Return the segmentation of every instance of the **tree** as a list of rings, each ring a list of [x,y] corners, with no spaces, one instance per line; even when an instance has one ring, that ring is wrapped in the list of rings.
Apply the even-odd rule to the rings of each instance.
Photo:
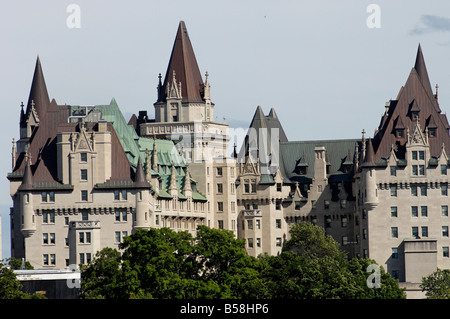
[[[450,299],[450,269],[437,269],[436,271],[429,275],[423,278],[420,287],[426,294],[427,298],[432,299]]]
[[[347,299],[364,298],[405,298],[404,292],[398,286],[397,281],[381,270],[381,289],[371,289],[367,287],[366,280],[370,274],[366,271],[368,265],[375,262],[364,259],[354,259],[347,261],[344,253],[339,248],[339,244],[330,236],[326,235],[324,229],[309,223],[300,223],[293,226],[290,231],[291,239],[286,242],[280,255],[276,256],[265,255],[260,257],[264,265],[261,275],[264,279],[272,298],[330,299],[343,298]]]
[[[11,268],[4,265],[0,262],[0,299],[46,299],[46,297],[42,295],[37,293],[31,294],[26,293],[22,291],[23,287],[19,280],[17,280],[16,276]]]

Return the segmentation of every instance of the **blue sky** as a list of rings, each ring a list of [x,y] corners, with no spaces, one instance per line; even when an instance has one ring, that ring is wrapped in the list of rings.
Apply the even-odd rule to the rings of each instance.
[[[202,74],[208,71],[217,120],[244,125],[250,121],[258,105],[267,113],[274,107],[290,140],[358,138],[364,128],[370,137],[379,124],[386,100],[395,98],[414,64],[417,47],[421,43],[432,85],[439,84],[441,110],[445,113],[450,110],[450,2],[445,0],[421,1],[304,0],[248,1],[163,1],[49,0],[33,1],[17,0],[4,3],[0,12],[0,29],[2,41],[0,83],[0,100],[3,110],[0,124],[4,133],[0,135],[0,147],[5,155],[0,158],[0,168],[4,175],[0,183],[0,200],[3,229],[3,257],[9,254],[9,234],[8,207],[12,205],[6,176],[11,168],[11,140],[19,137],[18,122],[21,102],[27,103],[36,57],[40,57],[50,97],[60,104],[107,104],[114,97],[126,117],[143,109],[153,114],[158,73],[165,73],[179,21],[185,21]],[[71,3],[80,7],[80,28],[69,28],[66,21],[71,14],[67,9]],[[374,3],[379,9],[379,28],[368,28],[367,21],[374,12],[366,9]]]

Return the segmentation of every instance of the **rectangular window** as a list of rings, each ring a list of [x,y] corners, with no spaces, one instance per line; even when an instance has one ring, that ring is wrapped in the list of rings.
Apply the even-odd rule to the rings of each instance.
[[[277,229],[281,229],[281,219],[276,219],[275,224],[277,225],[275,225]]]
[[[86,190],[82,190],[81,193],[81,200],[84,201],[88,201],[88,191]]]
[[[118,231],[116,231],[115,234],[115,242],[118,243],[121,241],[121,233]]]
[[[248,238],[248,246],[249,248],[253,248],[253,238]]]
[[[411,209],[411,213],[412,217],[418,217],[418,207],[416,206],[412,206]]]
[[[256,245],[257,247],[261,247],[261,238],[256,238]]]
[[[295,210],[300,210],[300,203],[302,202],[298,201],[295,201]]]
[[[418,196],[417,187],[418,186],[411,186],[411,196]]]
[[[391,196],[396,197],[397,195],[397,186],[395,185],[391,185],[390,188],[390,192]]]
[[[419,165],[419,175],[423,176],[424,174],[425,176],[425,165]]]
[[[277,247],[281,247],[282,245],[282,241],[281,237],[277,237],[276,240],[276,245]]]
[[[251,185],[251,191],[252,193],[256,193],[256,181],[252,180]]]
[[[449,247],[443,247],[443,257],[449,257]]]
[[[421,227],[422,231],[422,237],[428,237],[428,228],[427,226],[423,226]]]
[[[412,175],[417,176],[418,174],[418,166],[416,165],[412,165]]]
[[[87,173],[87,169],[82,169],[80,170],[81,174],[81,181],[87,181],[88,178],[87,175],[88,177]]]
[[[250,186],[248,182],[244,184],[244,193],[249,193],[250,191]]]
[[[427,206],[421,206],[421,216],[423,217],[427,217],[428,215],[427,213],[428,209],[427,211]]]
[[[447,165],[443,164],[445,165],[441,165],[441,175],[447,175]]]
[[[398,238],[398,227],[391,227],[391,234],[392,238]]]
[[[48,193],[49,197],[49,201],[51,202],[55,202],[55,193],[52,191],[51,191]]]
[[[348,222],[347,217],[343,216],[341,216],[341,227],[347,227]]]
[[[82,210],[81,212],[83,222],[84,221],[89,220],[89,211],[87,210]]]
[[[398,248],[392,248],[392,259],[398,259]]]
[[[80,259],[80,264],[84,264],[85,262],[85,254],[84,253],[80,253],[79,255]]]
[[[120,221],[120,212],[121,211],[117,210],[115,212],[115,221]]]
[[[412,227],[412,237],[417,238],[419,234],[418,231],[418,227],[414,227],[416,226]]]
[[[281,201],[280,200],[276,200],[276,210],[281,210]]]
[[[398,217],[397,212],[397,208],[396,206],[392,206],[391,209],[391,217]]]
[[[448,188],[447,184],[441,184],[441,195],[443,196],[447,196],[448,192]]]
[[[422,185],[420,186],[421,196],[427,196],[427,187],[426,185]]]
[[[42,192],[41,195],[41,201],[43,202],[47,202],[47,193],[46,192]]]
[[[43,233],[43,244],[48,244],[48,233]]]
[[[277,187],[277,192],[281,192],[282,190],[282,184],[281,183],[277,183],[276,185]]]
[[[127,200],[127,191],[126,190],[122,190],[121,192],[122,200]]]
[[[91,243],[91,232],[86,232],[86,243]]]
[[[442,236],[445,237],[449,237],[448,226],[442,226]]]
[[[80,232],[79,235],[79,243],[84,243],[85,241],[85,234],[84,232]]]
[[[248,220],[247,223],[247,228],[249,229],[253,229],[253,220]]]
[[[55,244],[55,233],[50,233],[50,244]]]
[[[87,153],[80,153],[80,161],[85,163],[86,161],[87,163]]]
[[[224,225],[223,220],[218,220],[218,229],[224,229]]]
[[[446,205],[445,205],[441,206],[442,217],[443,216],[448,216],[448,206]]]
[[[392,176],[396,176],[396,171],[397,167],[395,166],[390,166],[390,175]]]
[[[217,193],[222,194],[223,192],[223,185],[222,183],[218,183],[217,186]]]
[[[424,160],[425,158],[425,152],[423,151],[419,151],[419,160]]]
[[[114,190],[114,200],[120,200],[120,191],[118,190]]]
[[[256,229],[260,229],[261,227],[261,220],[260,219],[256,219]]]
[[[218,212],[223,212],[223,202],[217,202],[217,206]]]
[[[45,265],[49,265],[49,256],[48,254],[44,254],[43,257],[43,264]]]
[[[220,167],[218,167],[217,170],[217,174],[218,176],[222,176],[223,174],[222,168]]]
[[[418,159],[417,155],[417,151],[412,151],[412,158],[413,160],[417,160]]]

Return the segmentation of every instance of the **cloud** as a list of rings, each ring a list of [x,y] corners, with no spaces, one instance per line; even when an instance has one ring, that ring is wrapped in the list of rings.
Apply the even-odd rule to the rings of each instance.
[[[417,35],[438,31],[445,32],[450,31],[450,18],[443,17],[432,15],[422,15],[421,18],[421,25],[419,26],[414,27],[410,32],[410,34]]]

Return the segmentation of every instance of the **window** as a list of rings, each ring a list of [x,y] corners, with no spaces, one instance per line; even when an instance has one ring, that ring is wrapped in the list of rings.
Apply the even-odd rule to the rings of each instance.
[[[261,220],[260,219],[256,219],[256,229],[260,229],[261,227]]]
[[[69,225],[69,217],[64,217],[65,224],[66,226]]]
[[[43,233],[43,244],[48,244],[48,233]]]
[[[425,166],[423,165],[419,165],[419,175],[423,176],[424,174],[425,176]]]
[[[80,232],[79,235],[79,243],[85,243],[85,234],[84,232]]]
[[[445,165],[441,165],[441,175],[447,175],[447,165],[443,164]]]
[[[416,226],[412,227],[412,237],[417,238],[418,236],[418,227],[414,227]]]
[[[280,200],[276,200],[276,210],[281,210],[281,201]]]
[[[436,137],[436,128],[429,128],[429,136],[432,137]]]
[[[80,153],[80,161],[83,162],[87,162],[87,153]]]
[[[344,246],[348,244],[348,237],[346,236],[342,236],[341,241],[342,246]]]
[[[43,265],[49,265],[49,256],[48,254],[44,254],[43,257]]]
[[[390,166],[390,175],[392,176],[396,176],[396,171],[397,167],[395,166]]]
[[[417,176],[418,174],[418,166],[416,165],[412,165],[412,175]]]
[[[331,227],[331,216],[327,215],[329,216],[326,216],[324,217],[325,221],[325,228],[327,228]]]
[[[391,276],[396,279],[400,278],[399,277],[399,270],[392,270],[391,272]]]
[[[348,222],[347,217],[343,216],[341,216],[341,227],[347,227]]]
[[[411,213],[412,217],[418,217],[418,207],[416,206],[412,206],[411,209]]]
[[[82,220],[84,221],[89,220],[89,211],[87,210],[82,210],[81,212]]]
[[[88,191],[86,190],[82,190],[81,193],[81,200],[84,201],[88,201]]]
[[[254,180],[252,180],[251,185],[251,191],[252,193],[256,193],[256,181]]]
[[[84,253],[80,253],[79,255],[80,259],[80,264],[84,264],[85,262],[85,254]]]
[[[223,174],[222,168],[221,167],[217,167],[217,174],[218,176],[222,176]]]
[[[250,185],[248,180],[246,180],[244,184],[244,193],[250,193]]]
[[[448,188],[447,184],[441,184],[441,195],[446,196],[447,196],[448,192]]]
[[[43,223],[55,223],[55,213],[53,212],[44,212],[43,215]]]
[[[423,151],[419,151],[419,160],[424,160],[425,158],[425,152]]]
[[[397,134],[397,137],[403,137],[404,133],[404,129],[398,129],[396,130]]]
[[[249,248],[253,248],[253,238],[248,238],[248,246]]]
[[[398,217],[397,212],[397,208],[396,206],[392,206],[391,209],[391,217]]]
[[[217,202],[217,206],[218,212],[223,212],[223,202]]]
[[[448,228],[448,226],[442,226],[442,236],[445,237],[449,237]]]
[[[412,151],[412,158],[413,160],[417,160],[418,159],[417,152],[418,151]]]
[[[282,241],[281,237],[277,237],[276,240],[276,245],[277,247],[281,247],[282,245]]]
[[[127,213],[126,209],[122,208],[123,209],[116,209],[115,212],[115,221],[120,222],[126,222],[127,220]]]
[[[217,193],[222,194],[223,192],[223,185],[222,183],[218,183],[217,186]]]
[[[218,220],[218,229],[224,229],[224,227],[223,220]]]
[[[41,201],[44,202],[55,202],[55,193],[52,191],[48,192],[42,192],[41,195]]]
[[[392,248],[392,256],[391,254],[392,259],[398,259],[398,248]]]
[[[120,191],[118,190],[114,190],[114,200],[120,200]]]
[[[448,216],[448,206],[446,205],[442,205],[441,208],[442,216]]]
[[[427,196],[427,187],[426,185],[422,185],[420,186],[421,196]]]
[[[390,192],[391,196],[396,197],[397,195],[397,186],[395,185],[391,185],[390,188]]]
[[[249,229],[253,229],[253,220],[248,220],[247,223],[247,228]]]
[[[277,183],[276,185],[277,187],[277,192],[281,192],[282,190],[282,184],[281,183]]]
[[[443,247],[443,257],[449,257],[449,247]]]
[[[55,233],[50,233],[50,244],[55,244]]]
[[[91,232],[87,232],[85,233],[86,235],[86,243],[91,243]]]
[[[256,238],[256,245],[257,247],[261,247],[261,238]]]
[[[428,216],[427,213],[427,206],[421,206],[421,215],[422,217],[426,217]]]
[[[275,224],[276,224],[276,228],[279,229],[281,229],[281,219],[276,219]]]
[[[295,201],[295,210],[300,210],[300,206],[301,202],[299,201]]]
[[[87,176],[87,169],[81,169],[81,181],[87,181],[88,177]]]
[[[330,207],[330,202],[328,200],[324,200],[324,209],[329,209]]]
[[[423,226],[421,227],[422,233],[422,237],[428,237],[428,228],[427,226]]]
[[[418,196],[417,190],[417,186],[414,185],[414,187],[412,184],[411,189],[411,196]]]
[[[120,231],[116,231],[115,234],[115,242],[118,243],[121,241],[121,235]]]
[[[391,227],[391,234],[392,238],[398,238],[398,227]]]

